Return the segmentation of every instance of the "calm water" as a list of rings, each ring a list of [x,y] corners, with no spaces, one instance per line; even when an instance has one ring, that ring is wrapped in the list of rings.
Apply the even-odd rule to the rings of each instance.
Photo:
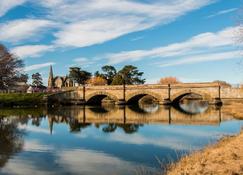
[[[98,107],[64,107],[57,109],[28,109],[24,110],[18,109],[0,109],[0,174],[22,174],[26,175],[51,174],[76,174],[93,175],[100,174],[104,175],[111,174],[120,174],[125,175],[134,174],[143,170],[154,172],[160,170],[160,165],[158,159],[165,165],[170,162],[179,158],[181,154],[184,154],[196,149],[201,149],[206,145],[214,142],[224,135],[239,133],[240,129],[243,125],[242,121],[235,120],[228,114],[224,114],[222,109],[211,107],[204,103],[199,103],[200,107],[190,104],[181,104],[180,109],[154,105],[146,105],[138,107],[116,107],[112,106]]]

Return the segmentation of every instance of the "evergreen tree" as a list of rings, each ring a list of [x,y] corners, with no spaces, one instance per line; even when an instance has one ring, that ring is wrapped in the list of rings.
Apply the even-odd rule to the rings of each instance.
[[[43,82],[41,81],[43,81],[40,73],[36,72],[38,73],[32,74],[32,85],[36,87],[42,87],[43,86]]]
[[[137,67],[131,65],[127,65],[123,67],[122,70],[119,71],[113,79],[112,84],[113,85],[120,85],[124,83],[127,84],[143,84],[145,83],[145,79],[142,78],[142,77],[144,73],[139,71],[137,68]]]
[[[70,69],[69,76],[73,81],[79,84],[83,84],[84,85],[88,79],[90,79],[92,75],[91,73],[83,70],[80,69],[82,68],[76,67],[71,67]]]
[[[115,67],[108,65],[106,65],[102,67],[102,70],[104,73],[100,75],[101,77],[106,79],[109,86],[111,84],[114,78],[117,74],[117,72],[115,68]]]

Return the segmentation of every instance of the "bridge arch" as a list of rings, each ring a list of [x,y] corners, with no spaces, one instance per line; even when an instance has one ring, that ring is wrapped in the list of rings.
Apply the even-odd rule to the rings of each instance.
[[[162,96],[157,93],[145,90],[140,91],[142,90],[138,91],[135,92],[131,93],[130,93],[126,95],[126,100],[127,104],[136,103],[138,103],[139,100],[145,96],[148,95],[152,97],[159,102],[162,101],[161,97]]]
[[[86,99],[86,103],[89,104],[101,104],[102,100],[107,97],[115,102],[118,101],[118,97],[117,96],[107,92],[99,91],[97,92],[95,92],[87,95],[85,99]]]
[[[205,100],[209,101],[213,98],[210,95],[202,91],[198,90],[194,90],[188,89],[190,90],[184,90],[176,93],[171,96],[171,101],[173,102],[177,102],[181,100],[182,98],[188,95],[193,95],[197,96],[203,100]]]

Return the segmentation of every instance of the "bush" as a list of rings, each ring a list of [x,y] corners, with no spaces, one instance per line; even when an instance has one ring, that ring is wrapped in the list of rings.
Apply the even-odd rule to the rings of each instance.
[[[182,83],[175,77],[163,77],[165,78],[161,78],[159,82],[159,84],[175,84]]]
[[[101,77],[97,76],[98,77],[93,77],[87,81],[87,84],[96,85],[106,85],[107,84],[107,80]]]

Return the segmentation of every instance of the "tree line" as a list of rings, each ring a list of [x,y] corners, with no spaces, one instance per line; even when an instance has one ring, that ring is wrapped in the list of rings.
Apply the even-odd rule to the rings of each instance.
[[[117,70],[114,66],[106,65],[101,68],[101,71],[96,71],[92,77],[92,73],[82,69],[79,67],[70,67],[68,77],[74,82],[81,85],[87,84],[98,85],[111,85],[132,84],[144,84],[145,80],[143,77],[144,72],[139,71],[138,68],[132,65],[128,65],[124,66],[121,70]],[[28,74],[24,73],[24,62],[20,59],[8,51],[8,50],[4,45],[0,44],[0,89],[9,89],[14,86],[15,86],[19,83],[27,83],[29,78]],[[32,81],[32,86],[39,87],[44,87],[42,78],[41,73],[37,72],[31,75]]]
[[[91,73],[81,69],[82,68],[76,67],[72,67],[70,68],[69,77],[70,78],[75,82],[82,85],[86,84],[99,85],[106,85],[104,84],[111,85],[121,85],[125,83],[126,84],[144,84],[146,80],[142,77],[144,73],[138,70],[138,68],[132,65],[128,65],[124,66],[121,70],[117,71],[117,70],[114,66],[108,65],[106,65],[101,68],[101,71],[97,71],[95,72],[93,78]]]
[[[144,72],[138,70],[137,66],[129,65],[125,65],[122,69],[118,70],[113,66],[109,65],[104,65],[106,66],[101,67],[101,71],[96,71],[92,76],[92,73],[82,69],[79,67],[70,67],[68,77],[75,83],[82,85],[88,84],[95,85],[120,85],[124,84],[131,85],[135,84],[136,85],[145,83],[145,79],[143,78]],[[5,46],[0,44],[0,90],[7,90],[14,86],[15,86],[19,83],[28,83],[28,74],[24,73],[24,65],[23,60],[17,58],[15,55],[11,54]],[[32,86],[37,87],[46,88],[43,84],[43,80],[40,73],[38,72],[31,75],[32,80]],[[165,77],[160,79],[159,84],[175,84],[182,82],[175,77]],[[217,80],[216,82],[223,86],[231,87],[227,82]]]

